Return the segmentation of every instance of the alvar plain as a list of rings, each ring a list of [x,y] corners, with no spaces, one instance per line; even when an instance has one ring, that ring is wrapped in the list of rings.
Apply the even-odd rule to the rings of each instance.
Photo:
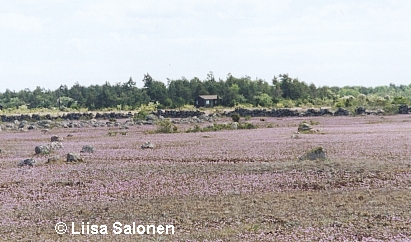
[[[0,240],[6,241],[294,241],[411,241],[411,115],[368,116],[327,117],[253,118],[247,121],[258,126],[256,129],[187,133],[188,125],[177,124],[178,132],[168,134],[151,132],[156,125],[132,125],[127,131],[127,135],[109,135],[115,128],[99,127],[55,128],[43,133],[41,130],[0,132]],[[111,226],[116,222],[129,225],[134,224],[174,225],[174,234],[113,234]],[[94,153],[81,153],[84,162],[59,162],[46,164],[47,159],[55,154],[63,157],[70,152],[79,152],[84,145],[94,146]],[[49,142],[52,135],[63,137],[63,148],[46,155],[35,155],[34,146]],[[305,152],[321,145],[326,152],[326,160],[299,160]],[[299,123],[311,120],[321,132],[309,134],[299,134],[297,138],[291,138],[296,131]],[[108,225],[108,234],[81,233],[81,224]],[[70,229],[64,234],[55,233],[55,225],[60,222],[66,223]],[[32,157],[37,161],[33,166],[16,166],[20,161]],[[152,149],[142,149],[141,145],[149,140],[157,146]],[[76,234],[71,233],[71,223],[76,223]],[[220,122],[231,123],[231,118],[221,118]]]

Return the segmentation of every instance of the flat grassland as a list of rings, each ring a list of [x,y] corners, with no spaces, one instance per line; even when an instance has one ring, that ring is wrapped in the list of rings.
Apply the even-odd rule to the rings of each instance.
[[[51,129],[48,134],[40,131],[18,132],[0,132],[0,236],[0,240],[65,241],[388,241],[411,241],[411,116],[380,116],[350,117],[272,118],[248,120],[262,127],[254,130],[230,130],[202,133],[187,133],[155,134],[146,132],[154,126],[131,126],[126,135],[108,136],[108,128]],[[175,225],[175,235],[122,234],[118,235],[112,233],[112,224],[117,221],[126,224],[135,224]],[[49,155],[35,156],[36,163],[34,167],[17,167],[18,162],[34,156],[34,146],[49,143],[51,135],[58,135],[64,138],[64,148]],[[64,157],[68,152],[79,152],[83,145],[94,145],[95,152],[91,154],[82,154],[87,162],[70,164],[62,163],[44,164],[48,157],[58,154]],[[81,222],[108,226],[108,235],[82,234],[71,234],[71,221],[81,230]],[[301,121],[311,119],[319,124],[313,127],[323,130],[322,134],[301,134],[299,139],[290,139]],[[297,161],[304,152],[318,146],[323,146],[327,153],[327,161]],[[69,229],[66,234],[60,235],[56,233],[54,225],[59,222],[66,222]],[[139,148],[146,141],[151,141],[158,146],[154,149]]]

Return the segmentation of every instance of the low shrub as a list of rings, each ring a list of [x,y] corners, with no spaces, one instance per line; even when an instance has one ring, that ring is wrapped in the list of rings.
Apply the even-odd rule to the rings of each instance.
[[[176,126],[172,127],[170,120],[166,119],[156,122],[156,124],[157,128],[155,132],[158,133],[170,133],[174,132],[174,127],[177,128]]]
[[[246,122],[244,123],[239,123],[238,128],[239,129],[254,129],[258,128],[258,126],[252,123],[248,123]]]
[[[235,122],[239,122],[240,120],[240,115],[236,113],[235,113],[231,115],[232,121]]]

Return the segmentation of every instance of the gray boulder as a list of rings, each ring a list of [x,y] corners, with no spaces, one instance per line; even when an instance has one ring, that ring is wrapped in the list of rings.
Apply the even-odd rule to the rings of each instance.
[[[60,142],[51,142],[48,146],[50,150],[55,150],[64,148],[62,143]]]
[[[81,154],[75,153],[68,153],[67,156],[67,160],[65,161],[70,162],[84,162],[83,158],[79,155]]]
[[[61,157],[58,155],[54,156],[53,156],[49,158],[48,159],[46,163],[46,164],[50,163],[54,163],[62,161]]]
[[[51,142],[59,142],[63,141],[63,138],[56,135],[55,135],[51,137]]]
[[[18,167],[27,166],[33,167],[33,165],[35,162],[35,160],[33,159],[28,159],[21,161],[18,165]]]
[[[156,147],[155,144],[150,141],[148,141],[144,143],[141,147],[143,149],[154,149]]]
[[[307,152],[299,158],[299,161],[308,160],[325,160],[326,158],[326,153],[323,147],[321,146],[319,146]]]
[[[81,151],[79,152],[84,153],[94,153],[94,147],[89,145],[84,145],[86,146],[83,146]]]
[[[299,124],[298,128],[298,132],[311,132],[312,130],[312,126],[309,124],[305,122],[303,122]]]
[[[231,128],[236,130],[237,128],[238,130],[238,122],[234,122],[232,123],[231,124]]]
[[[35,149],[35,154],[49,154],[51,152],[49,147],[46,145],[38,145],[40,146],[36,146]]]

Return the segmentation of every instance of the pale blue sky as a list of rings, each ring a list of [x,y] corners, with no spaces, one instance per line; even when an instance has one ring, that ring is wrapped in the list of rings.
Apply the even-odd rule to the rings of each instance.
[[[168,78],[172,79],[197,77],[203,80],[211,70],[217,78],[225,79],[228,73],[238,77],[244,76],[257,77],[270,82],[274,75],[286,73],[308,83],[332,86],[359,85],[368,86],[387,85],[391,83],[407,85],[411,83],[411,1],[393,0],[334,1],[240,0],[213,0],[207,1],[185,0],[168,1],[152,0],[148,1],[126,0],[108,1],[21,0],[17,1],[0,1],[0,93],[8,89],[17,91],[26,88],[34,89],[37,85],[49,89],[57,89],[62,83],[70,87],[76,82],[86,86],[97,84],[126,82],[131,76],[141,88],[143,75],[148,72],[154,79],[166,82]]]

